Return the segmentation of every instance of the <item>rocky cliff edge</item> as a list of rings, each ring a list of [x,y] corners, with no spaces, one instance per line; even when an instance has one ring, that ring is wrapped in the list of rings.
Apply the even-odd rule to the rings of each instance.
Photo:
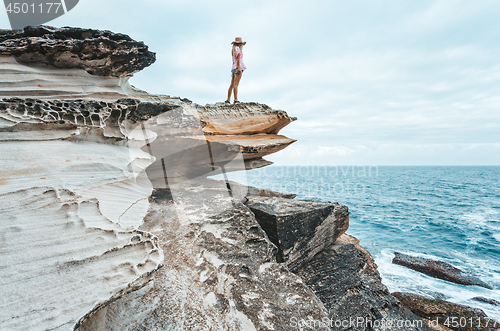
[[[383,285],[372,258],[353,238],[345,234],[349,223],[347,207],[328,202],[296,201],[292,196],[207,177],[269,165],[262,157],[282,149],[295,141],[279,134],[280,129],[295,120],[284,112],[256,103],[237,105],[197,105],[186,99],[152,95],[129,86],[128,77],[154,62],[154,54],[144,45],[125,35],[89,29],[38,27],[28,27],[21,31],[0,31],[0,254],[2,258],[0,310],[0,328],[8,330],[408,330],[429,330],[422,320],[401,306]]]

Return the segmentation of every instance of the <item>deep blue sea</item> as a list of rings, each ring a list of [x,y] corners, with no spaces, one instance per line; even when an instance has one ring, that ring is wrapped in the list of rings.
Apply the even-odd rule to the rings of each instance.
[[[500,307],[469,300],[477,295],[500,301],[500,167],[480,166],[384,166],[375,167],[351,166],[323,167],[319,166],[289,167],[273,166],[246,172],[230,174],[230,179],[253,186],[284,192],[298,194],[297,199],[308,199],[326,201],[336,201],[348,207],[350,212],[350,226],[347,233],[359,239],[362,246],[369,250],[375,259],[384,283],[392,291],[405,291],[434,297],[443,296],[446,300],[483,309],[491,317],[500,319]],[[472,286],[463,286],[436,279],[391,263],[395,251],[447,262],[478,277],[492,286],[493,290]]]

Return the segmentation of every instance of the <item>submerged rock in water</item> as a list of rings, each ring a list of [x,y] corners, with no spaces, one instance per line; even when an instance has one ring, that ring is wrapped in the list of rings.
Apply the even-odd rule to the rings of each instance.
[[[495,331],[500,328],[500,324],[487,316],[482,310],[449,302],[444,300],[427,298],[419,295],[408,293],[395,292],[391,294],[396,297],[403,305],[417,315],[427,319],[432,323],[442,325],[453,330],[464,331]]]
[[[482,297],[475,297],[470,300],[475,300],[475,301],[487,303],[491,305],[498,306],[500,306],[500,302],[496,300],[488,298]]]
[[[461,270],[445,262],[432,260],[420,257],[415,257],[401,253],[395,252],[395,256],[392,261],[392,263],[404,266],[411,269],[428,275],[437,278],[463,285],[475,285],[491,289],[492,287],[475,277],[467,275]]]

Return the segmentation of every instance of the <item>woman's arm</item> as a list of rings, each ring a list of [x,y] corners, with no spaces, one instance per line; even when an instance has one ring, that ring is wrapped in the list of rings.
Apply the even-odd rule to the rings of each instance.
[[[242,55],[241,51],[238,47],[238,51],[236,55],[237,65],[238,72],[242,72],[241,69],[240,59]]]

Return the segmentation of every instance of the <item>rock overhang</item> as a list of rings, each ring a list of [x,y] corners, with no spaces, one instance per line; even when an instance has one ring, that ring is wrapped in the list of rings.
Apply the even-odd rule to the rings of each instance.
[[[142,42],[138,42],[132,39],[128,35],[99,30],[67,27],[57,28],[46,26],[29,26],[21,30],[0,30],[0,55],[9,56],[14,56],[18,62],[26,64],[33,63],[41,63],[60,68],[77,68],[82,69],[93,75],[119,77],[130,76],[155,62],[157,56]]]

